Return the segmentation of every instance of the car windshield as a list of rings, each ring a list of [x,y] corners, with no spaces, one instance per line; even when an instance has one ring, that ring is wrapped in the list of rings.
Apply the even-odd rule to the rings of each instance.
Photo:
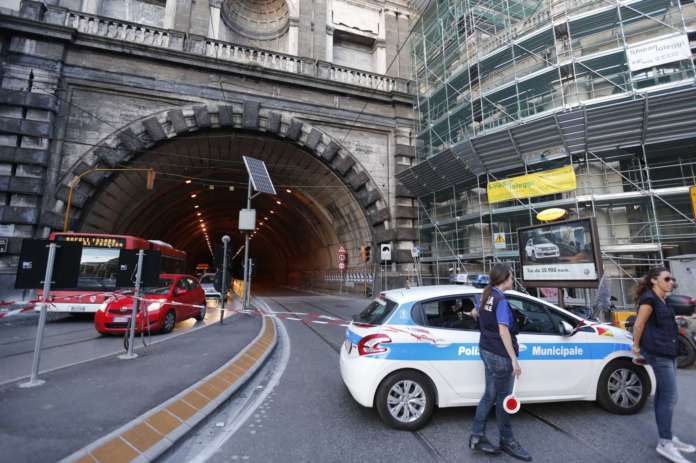
[[[118,269],[118,264],[120,249],[92,247],[83,247],[80,263],[80,271],[78,279],[78,287],[82,289],[114,289],[116,286],[116,276]]]
[[[209,285],[214,283],[214,276],[212,275],[205,275],[201,277],[200,280],[201,285]]]
[[[363,311],[354,318],[354,321],[364,323],[377,325],[382,324],[391,313],[397,305],[394,301],[381,299],[376,299],[369,304]]]
[[[146,288],[143,290],[144,294],[159,295],[164,295],[168,293],[171,287],[173,280],[169,279],[160,279],[157,286],[155,287]]]
[[[538,244],[553,244],[548,238],[541,236],[535,238],[535,243]]]

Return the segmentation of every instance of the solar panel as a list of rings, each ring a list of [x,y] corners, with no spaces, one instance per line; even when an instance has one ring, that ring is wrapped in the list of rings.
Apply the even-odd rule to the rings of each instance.
[[[249,176],[251,180],[252,186],[255,191],[275,195],[277,194],[267,169],[263,161],[253,158],[242,156]]]

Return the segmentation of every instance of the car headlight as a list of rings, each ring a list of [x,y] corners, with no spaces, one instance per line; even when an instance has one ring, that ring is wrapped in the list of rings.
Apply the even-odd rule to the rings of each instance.
[[[155,312],[159,311],[162,306],[162,303],[160,302],[153,302],[148,305],[147,310],[149,312]]]

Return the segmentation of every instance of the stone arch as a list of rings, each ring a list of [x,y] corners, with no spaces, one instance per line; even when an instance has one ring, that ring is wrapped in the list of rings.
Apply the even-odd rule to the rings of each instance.
[[[74,177],[97,167],[111,168],[128,164],[140,155],[160,143],[202,130],[221,128],[242,130],[270,135],[295,144],[318,159],[335,174],[347,188],[363,211],[374,243],[378,243],[390,219],[388,204],[373,178],[356,157],[339,142],[318,128],[292,114],[263,107],[257,102],[249,101],[240,104],[210,104],[192,105],[165,110],[134,121],[108,136],[98,146],[91,149],[69,168],[59,181],[52,210],[43,212],[42,223],[56,229],[62,228],[64,211],[66,207],[69,185]],[[93,172],[82,177],[79,187],[73,194],[71,208],[75,213],[70,225],[79,224],[80,219],[74,219],[89,201],[114,174],[107,172]]]

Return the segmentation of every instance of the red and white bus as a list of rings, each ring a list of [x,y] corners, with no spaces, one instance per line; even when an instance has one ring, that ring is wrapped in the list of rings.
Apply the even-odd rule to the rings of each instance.
[[[186,265],[186,253],[176,249],[164,242],[153,240],[146,240],[135,236],[89,233],[55,232],[50,235],[49,240],[58,242],[65,241],[79,242],[83,245],[78,286],[75,290],[60,290],[50,291],[48,299],[48,312],[91,313],[96,312],[101,304],[116,290],[116,276],[118,269],[119,254],[121,249],[134,250],[157,250],[161,252],[161,274],[178,274],[185,273]],[[40,290],[38,300],[43,296]]]

